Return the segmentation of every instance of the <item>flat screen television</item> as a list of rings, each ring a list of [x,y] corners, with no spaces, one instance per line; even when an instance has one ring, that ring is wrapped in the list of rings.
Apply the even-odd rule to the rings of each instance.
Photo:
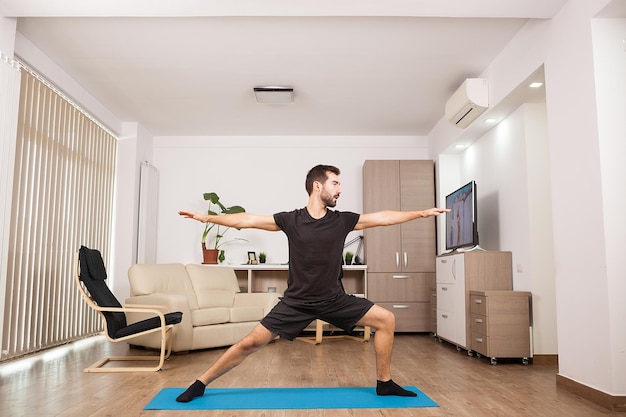
[[[445,205],[451,211],[446,213],[446,250],[452,250],[463,248],[477,246],[479,243],[477,224],[477,203],[476,184],[474,180],[473,180],[451,193],[446,196]]]

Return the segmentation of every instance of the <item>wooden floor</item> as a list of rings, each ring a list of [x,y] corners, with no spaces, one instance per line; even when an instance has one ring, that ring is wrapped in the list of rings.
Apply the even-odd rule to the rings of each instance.
[[[62,416],[66,417],[105,416],[125,417],[129,416],[172,417],[203,416],[288,417],[321,416],[335,417],[374,416],[469,416],[473,417],[494,416],[549,416],[588,417],[625,414],[611,412],[557,388],[555,382],[556,366],[533,364],[524,367],[520,362],[500,362],[494,367],[484,358],[469,357],[465,351],[460,351],[427,335],[397,335],[392,368],[393,379],[400,384],[417,386],[441,406],[436,408],[403,409],[261,410],[229,411],[143,411],[144,407],[162,387],[187,387],[205,367],[222,353],[223,348],[172,356],[162,372],[123,374],[84,374],[82,369],[106,354],[128,354],[128,345],[109,343],[100,337],[18,361],[13,361],[0,366],[0,415],[6,417],[29,416]],[[334,387],[375,385],[373,345],[349,340],[333,339],[316,346],[298,341],[277,340],[247,359],[244,363],[210,385],[216,387]]]

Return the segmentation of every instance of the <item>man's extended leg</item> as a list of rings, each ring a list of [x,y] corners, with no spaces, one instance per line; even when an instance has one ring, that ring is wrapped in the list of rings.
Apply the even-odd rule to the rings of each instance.
[[[361,319],[357,324],[361,326],[370,326],[376,329],[374,340],[374,346],[376,357],[377,386],[376,391],[378,395],[415,396],[418,394],[404,389],[395,383],[391,378],[391,358],[393,347],[395,327],[395,317],[392,312],[375,304]]]
[[[176,399],[179,402],[190,402],[193,398],[204,395],[205,386],[222,375],[238,365],[248,356],[267,344],[277,336],[259,323],[248,335],[232,346],[215,362],[183,393]]]

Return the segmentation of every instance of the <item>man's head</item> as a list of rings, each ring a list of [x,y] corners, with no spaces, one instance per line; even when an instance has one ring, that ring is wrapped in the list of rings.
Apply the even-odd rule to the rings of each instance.
[[[315,190],[319,191],[322,199],[327,206],[332,207],[336,206],[336,201],[340,193],[340,184],[337,177],[340,175],[340,170],[336,167],[329,165],[317,165],[308,172],[305,182],[305,187],[309,197]],[[331,176],[332,181],[328,181]]]

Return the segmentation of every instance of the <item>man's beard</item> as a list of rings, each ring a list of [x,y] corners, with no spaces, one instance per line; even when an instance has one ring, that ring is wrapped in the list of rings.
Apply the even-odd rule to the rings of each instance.
[[[327,207],[334,207],[336,206],[337,198],[336,198],[328,193],[327,192],[323,192],[321,196],[321,198],[324,203]]]

